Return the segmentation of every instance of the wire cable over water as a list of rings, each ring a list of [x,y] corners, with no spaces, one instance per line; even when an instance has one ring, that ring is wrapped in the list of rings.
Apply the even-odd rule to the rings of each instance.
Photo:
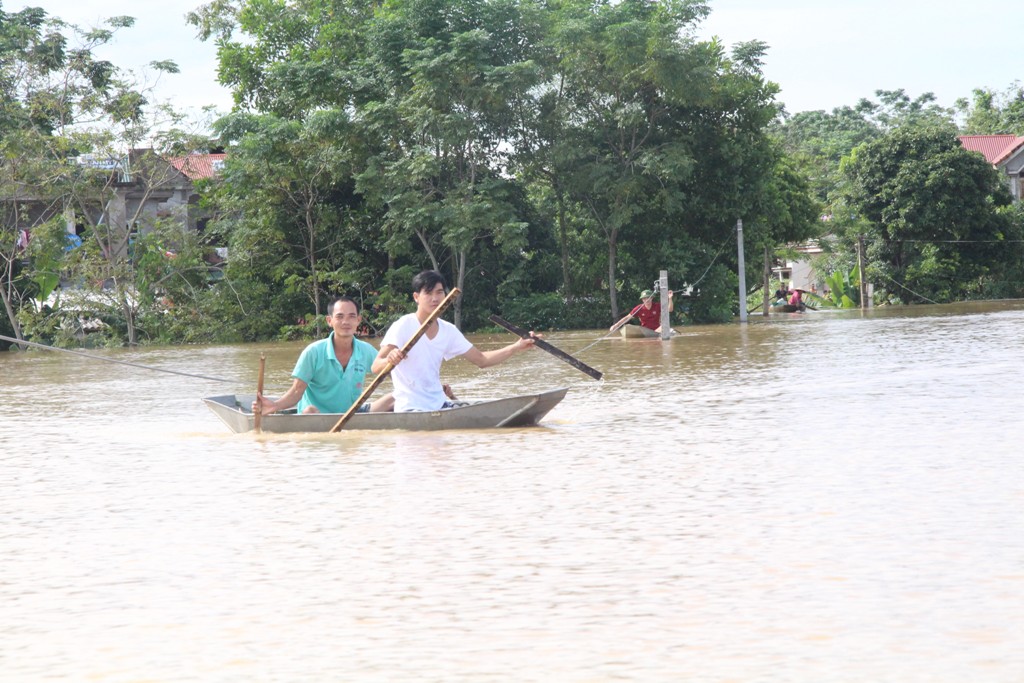
[[[80,356],[96,360],[119,364],[143,369],[189,377],[228,383],[237,381],[204,375],[160,368],[132,362],[119,360],[73,350],[60,348],[0,335],[0,340],[11,342],[15,344],[40,348],[46,350],[66,353]]]

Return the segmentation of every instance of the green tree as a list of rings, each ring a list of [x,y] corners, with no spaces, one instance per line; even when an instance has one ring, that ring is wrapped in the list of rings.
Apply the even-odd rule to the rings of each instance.
[[[264,3],[244,1],[211,3],[191,15],[204,36],[218,36],[222,81],[234,88],[239,103],[292,120],[302,120],[317,108],[339,108],[350,113],[363,145],[348,163],[358,168],[356,192],[367,204],[366,215],[380,214],[378,225],[369,227],[379,246],[387,250],[389,269],[409,260],[449,273],[451,282],[462,288],[494,249],[511,260],[524,251],[527,227],[519,216],[521,191],[508,171],[510,142],[518,135],[515,113],[536,81],[536,69],[527,55],[536,42],[534,9],[531,3],[421,0],[385,3],[341,2]],[[457,322],[462,316],[462,299],[455,306]],[[235,40],[234,31],[246,33],[246,40]]]
[[[218,40],[221,81],[234,89],[238,104],[291,121],[304,121],[316,110],[339,110],[347,113],[362,145],[348,149],[367,243],[386,251],[386,266],[378,265],[372,252],[353,264],[393,284],[392,274],[429,265],[449,274],[451,282],[472,293],[458,303],[457,322],[465,301],[479,308],[560,288],[568,301],[605,301],[616,314],[618,291],[644,283],[659,266],[695,281],[721,253],[738,217],[749,218],[756,243],[765,245],[805,221],[807,200],[792,208],[781,206],[805,189],[785,167],[765,128],[778,112],[777,88],[760,74],[765,45],[756,41],[735,46],[730,56],[718,41],[698,42],[689,37],[709,8],[700,0],[538,3],[520,0],[392,0],[384,4],[335,0],[306,0],[296,3],[214,0],[191,15],[202,35]],[[241,231],[246,223],[234,206],[224,224]],[[560,265],[560,284],[550,273]]]
[[[569,4],[556,33],[555,49],[561,57],[561,78],[568,101],[566,119],[572,123],[566,141],[577,149],[575,162],[563,173],[570,193],[605,239],[606,284],[609,292],[610,318],[618,318],[619,244],[625,232],[656,213],[679,216],[683,206],[682,183],[697,163],[691,146],[673,130],[680,108],[696,102],[707,93],[708,82],[699,76],[709,65],[700,49],[686,37],[694,22],[708,12],[705,3],[658,3],[625,2],[594,5]]]
[[[1004,242],[1012,225],[1000,209],[1012,200],[997,172],[978,154],[964,150],[951,126],[906,126],[895,129],[855,150],[842,164],[848,207],[859,215],[857,225],[868,232],[869,279],[880,279],[885,298],[907,302],[920,300],[945,301],[978,296],[979,284],[1007,252]]]
[[[95,56],[95,51],[112,40],[117,31],[133,26],[132,17],[113,17],[97,28],[84,29],[47,16],[41,9],[29,8],[15,14],[0,13],[0,71],[0,86],[4,89],[0,105],[0,138],[3,149],[0,173],[6,214],[13,216],[0,241],[5,263],[10,263],[10,232],[16,228],[37,228],[56,221],[71,226],[78,222],[88,223],[86,241],[91,244],[62,267],[74,266],[87,282],[113,280],[128,341],[134,344],[137,289],[131,281],[130,234],[141,216],[131,216],[117,191],[127,183],[144,183],[147,193],[161,182],[154,168],[166,175],[167,163],[153,164],[146,157],[129,154],[142,140],[154,140],[154,119],[147,117],[147,87],[133,74]],[[14,271],[5,267],[2,285],[8,317],[13,313]],[[26,279],[45,291],[53,276],[29,272]],[[176,64],[166,61],[149,64],[156,73],[175,73]],[[40,264],[29,260],[29,270]],[[45,269],[54,270],[47,259]]]
[[[840,181],[839,166],[841,159],[857,146],[878,137],[882,133],[867,117],[862,107],[842,107],[834,109],[829,113],[820,110],[801,112],[787,119],[775,128],[785,150],[807,175],[818,200],[826,204],[835,196],[837,187]]]
[[[964,120],[961,131],[965,134],[982,135],[1001,134],[1024,135],[1024,87],[1020,82],[1016,82],[1000,93],[986,87],[973,90],[971,100],[962,97],[956,101],[955,108]]]
[[[451,272],[454,285],[463,289],[484,244],[512,253],[525,249],[526,224],[517,216],[515,182],[508,176],[509,144],[518,134],[514,112],[521,108],[538,79],[537,67],[528,59],[527,48],[536,42],[535,25],[528,3],[436,0],[417,0],[395,4],[371,24],[368,43],[375,51],[373,67],[365,76],[381,84],[374,102],[356,106],[374,147],[364,172],[359,175],[359,188],[373,202],[388,209],[386,226],[392,248],[415,236],[434,269]],[[461,324],[461,301],[455,303],[455,324]],[[400,60],[389,58],[400,50]]]
[[[557,205],[564,264],[569,235],[564,217],[576,217],[579,234],[600,234],[605,244],[604,262],[611,317],[618,318],[620,285],[637,292],[658,267],[669,264],[677,274],[694,273],[700,252],[713,252],[740,216],[751,210],[778,155],[764,136],[764,128],[778,112],[772,100],[778,88],[763,79],[760,68],[765,46],[758,42],[736,45],[730,58],[717,41],[697,42],[688,36],[709,10],[704,2],[659,2],[585,3],[560,3],[546,45],[552,56],[547,89],[540,100],[533,159],[537,175],[549,183]],[[566,196],[579,210],[565,210]]]
[[[281,269],[282,284],[304,291],[319,326],[329,276],[339,265],[331,256],[343,227],[357,208],[357,200],[352,194],[352,163],[360,157],[353,148],[358,142],[348,115],[341,110],[327,109],[313,112],[303,120],[285,119],[273,114],[259,116],[241,113],[217,121],[216,129],[231,151],[225,172],[222,199],[237,209],[238,220],[243,221],[270,243],[284,245],[287,254],[301,265],[300,269]]]
[[[875,92],[876,101],[863,97],[856,105],[836,108],[829,113],[821,110],[803,112],[780,120],[773,128],[782,143],[784,150],[794,158],[807,175],[818,200],[827,205],[838,198],[837,189],[842,180],[839,168],[841,160],[856,147],[875,139],[897,126],[952,124],[952,111],[936,104],[934,95],[928,91],[912,100],[902,88],[894,91],[879,90]]]

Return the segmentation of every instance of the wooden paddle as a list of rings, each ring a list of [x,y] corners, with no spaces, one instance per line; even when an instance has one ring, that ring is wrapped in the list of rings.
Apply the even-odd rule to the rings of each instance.
[[[257,399],[254,408],[254,429],[256,433],[261,433],[262,405],[260,400],[262,396],[264,388],[265,358],[265,353],[261,353],[259,367],[258,376]]]
[[[597,380],[601,379],[603,375],[601,372],[589,366],[547,342],[537,337],[532,337],[528,331],[511,324],[496,315],[490,315],[489,320],[525,339],[533,339],[536,346],[548,352]]]
[[[330,434],[338,432],[395,367],[389,361],[382,370],[371,382],[357,399],[330,430]],[[461,291],[457,288],[452,288],[448,295],[428,317],[414,334],[401,349],[402,354],[406,355],[432,324],[454,300]]]

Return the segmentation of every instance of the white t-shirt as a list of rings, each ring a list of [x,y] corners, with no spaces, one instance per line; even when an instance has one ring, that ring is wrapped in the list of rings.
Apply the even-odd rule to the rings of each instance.
[[[440,368],[443,361],[449,360],[465,353],[473,347],[456,326],[438,318],[439,330],[432,340],[425,333],[390,374],[394,386],[395,412],[440,410],[447,400],[440,379]],[[381,347],[391,345],[400,349],[415,334],[421,324],[413,312],[404,316],[391,325],[381,343]]]

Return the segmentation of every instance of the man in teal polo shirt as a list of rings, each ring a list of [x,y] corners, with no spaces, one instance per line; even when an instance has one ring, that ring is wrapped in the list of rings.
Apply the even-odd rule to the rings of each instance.
[[[299,413],[345,413],[363,392],[366,377],[377,354],[376,349],[366,342],[356,339],[354,335],[361,322],[358,306],[349,297],[339,297],[330,304],[326,318],[333,332],[327,338],[311,343],[302,352],[292,373],[293,385],[285,394],[275,401],[264,396],[259,396],[264,415],[296,406]],[[390,393],[369,404],[364,404],[358,412],[385,412],[393,409],[394,399]]]

